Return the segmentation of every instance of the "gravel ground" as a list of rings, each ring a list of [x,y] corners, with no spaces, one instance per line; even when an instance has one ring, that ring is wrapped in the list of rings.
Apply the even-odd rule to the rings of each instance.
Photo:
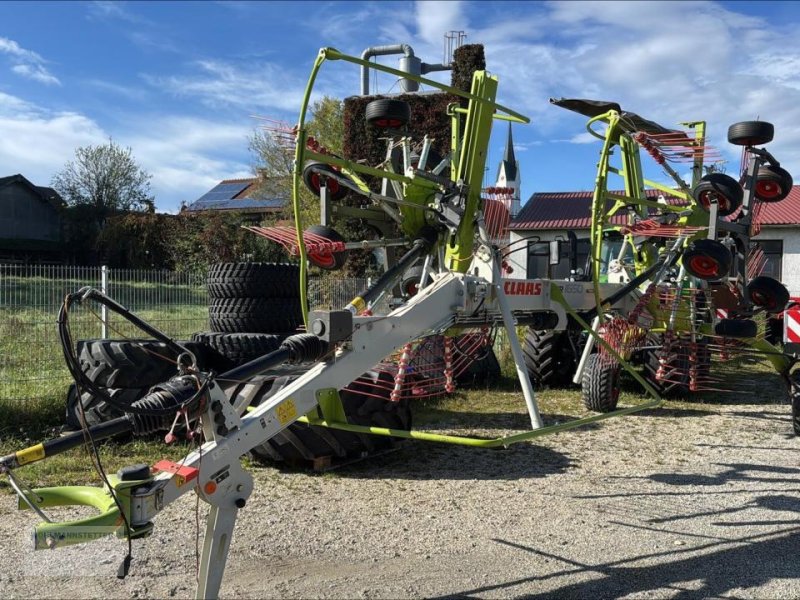
[[[800,598],[797,558],[800,553],[798,440],[790,435],[789,406],[744,404],[661,410],[627,417],[502,450],[487,451],[409,442],[398,451],[325,474],[303,474],[268,468],[255,468],[256,490],[240,515],[222,589],[223,597],[313,598],[482,597],[657,597]],[[55,551],[31,552],[30,531],[36,517],[16,511],[13,496],[0,497],[0,595],[4,598],[59,597],[189,597],[194,591],[196,533],[194,497],[187,496],[158,516],[154,536],[135,543],[131,575],[122,582],[113,577],[125,547],[116,539]]]

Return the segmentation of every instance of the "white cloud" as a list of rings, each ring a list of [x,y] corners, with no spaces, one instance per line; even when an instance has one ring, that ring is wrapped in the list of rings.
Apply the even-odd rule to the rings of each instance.
[[[300,105],[305,87],[305,80],[272,63],[264,63],[242,66],[219,60],[201,60],[194,64],[200,71],[189,75],[161,76],[142,75],[146,82],[153,86],[167,91],[179,97],[192,97],[212,107],[229,106],[250,110],[282,110],[294,112]]]
[[[467,25],[467,19],[463,11],[463,3],[459,1],[426,0],[416,2],[414,9],[417,32],[421,40],[429,44],[437,44],[441,46],[444,34],[453,30],[465,30]]]
[[[36,52],[23,48],[15,41],[4,37],[0,37],[0,53],[6,54],[10,58],[12,63],[11,70],[15,73],[23,77],[48,85],[62,85],[58,78],[51,74],[45,66],[46,61]]]

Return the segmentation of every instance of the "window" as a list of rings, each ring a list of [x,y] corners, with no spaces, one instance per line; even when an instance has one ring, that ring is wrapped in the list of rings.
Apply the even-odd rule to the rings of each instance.
[[[781,281],[782,275],[782,264],[783,244],[783,240],[760,240],[751,242],[751,247],[760,247],[764,252],[766,259],[766,263],[760,275],[768,276]]]
[[[549,262],[550,250],[549,242],[532,242],[528,244],[527,269],[527,278],[537,278],[568,279],[570,275],[569,244],[568,240],[560,240],[559,264],[550,266]],[[577,247],[577,267],[581,270],[585,268],[590,249],[590,245],[588,239],[578,240]]]

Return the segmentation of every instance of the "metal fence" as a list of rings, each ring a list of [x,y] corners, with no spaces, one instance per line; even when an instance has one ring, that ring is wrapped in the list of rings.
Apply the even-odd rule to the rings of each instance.
[[[71,379],[65,367],[56,327],[57,315],[66,294],[88,285],[103,290],[118,302],[171,336],[180,339],[189,339],[193,333],[208,330],[208,299],[204,275],[156,270],[132,270],[56,265],[0,265],[0,402],[45,398],[64,395]],[[112,313],[104,314],[99,307],[92,310],[78,306],[70,314],[70,328],[73,339],[141,337],[142,333],[122,318]],[[309,280],[309,304],[313,307],[344,307],[367,283],[366,279],[336,279],[326,278]]]

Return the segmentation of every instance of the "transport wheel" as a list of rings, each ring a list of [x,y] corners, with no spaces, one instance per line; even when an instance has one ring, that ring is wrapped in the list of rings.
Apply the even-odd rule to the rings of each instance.
[[[662,355],[663,336],[659,334],[651,337],[647,343],[648,347],[645,351],[644,362],[644,377],[656,390],[660,396],[686,396],[689,391],[690,375],[689,371],[690,363],[687,347],[679,344],[675,344],[673,354],[667,358],[667,362],[664,366],[664,379],[658,380],[657,375]]]
[[[715,332],[717,335],[734,338],[752,338],[757,336],[758,332],[758,328],[755,321],[748,319],[720,319],[715,326]]]
[[[755,187],[755,197],[760,200],[767,203],[778,202],[786,198],[789,194],[793,186],[793,179],[789,172],[782,168],[772,165],[763,165],[758,170]]]
[[[397,129],[402,127],[408,123],[410,119],[410,105],[405,101],[390,99],[378,99],[367,104],[365,111],[365,117],[367,122],[374,127],[388,129]]]
[[[299,298],[299,265],[253,262],[243,262],[241,263],[220,263],[212,265],[209,270],[207,278],[207,285],[210,298]]]
[[[748,283],[747,288],[750,298],[754,305],[764,308],[768,313],[773,314],[782,312],[790,299],[789,293],[785,286],[773,278],[766,276],[758,276]]]
[[[331,201],[339,201],[345,198],[349,192],[349,188],[341,184],[337,177],[349,179],[345,175],[338,171],[328,164],[317,161],[309,161],[305,163],[302,175],[303,181],[307,188],[314,194],[319,196],[321,188],[321,183],[322,177],[327,176],[325,184],[327,192]]]
[[[151,339],[129,340],[90,339],[77,341],[78,360],[82,370],[89,380],[101,387],[112,388],[146,388],[166,381],[177,374],[176,362],[177,354],[171,350],[163,343]],[[205,358],[202,345],[192,342],[183,341],[179,343],[195,354],[201,369]]]
[[[526,333],[523,346],[524,360],[532,383],[538,386],[561,387],[570,385],[577,366],[577,357],[571,344],[566,331],[540,330],[529,327]]]
[[[716,199],[718,206],[718,214],[723,217],[731,215],[742,205],[743,197],[743,189],[737,181],[728,175],[721,173],[710,173],[702,178],[692,192],[694,198],[704,210],[709,211],[712,201]]]
[[[212,332],[229,333],[260,333],[287,334],[295,331],[302,322],[302,315],[299,298],[219,298],[212,299],[209,308],[209,324]]]
[[[346,262],[349,251],[333,252],[328,253],[322,252],[308,252],[308,259],[312,264],[323,270],[334,271],[342,269]],[[345,242],[344,238],[336,231],[329,227],[321,225],[313,225],[306,230],[306,232],[322,237],[331,242]]]
[[[683,254],[682,262],[687,272],[700,279],[708,281],[718,280],[725,276],[730,270],[732,262],[732,255],[729,249],[717,240],[701,239],[693,242]]]
[[[585,365],[582,378],[582,399],[585,406],[588,410],[604,413],[613,411],[617,406],[620,390],[620,374],[621,368],[618,363],[602,360],[600,354],[593,354],[588,357]]]
[[[774,138],[774,127],[771,123],[759,121],[746,121],[732,124],[728,130],[728,141],[732,144],[743,146],[754,146],[769,143]]]

